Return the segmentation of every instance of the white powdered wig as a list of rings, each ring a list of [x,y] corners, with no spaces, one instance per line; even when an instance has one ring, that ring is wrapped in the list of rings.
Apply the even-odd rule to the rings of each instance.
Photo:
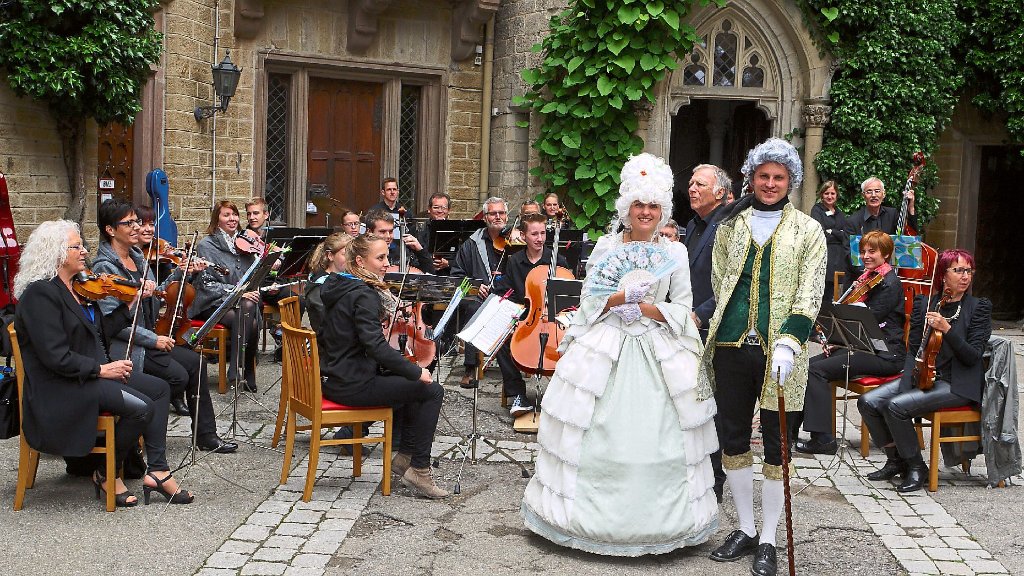
[[[789,173],[790,179],[789,191],[799,189],[803,178],[802,162],[798,152],[792,144],[780,138],[770,138],[764,142],[758,145],[750,151],[741,169],[744,179],[744,190],[748,189],[754,173],[759,166],[769,162],[775,162],[785,167]]]
[[[663,227],[673,213],[673,175],[671,167],[661,158],[648,153],[643,153],[629,158],[623,167],[620,177],[619,197],[615,203],[619,221],[624,225],[629,225],[629,207],[636,201],[659,204],[663,211],[657,228]]]

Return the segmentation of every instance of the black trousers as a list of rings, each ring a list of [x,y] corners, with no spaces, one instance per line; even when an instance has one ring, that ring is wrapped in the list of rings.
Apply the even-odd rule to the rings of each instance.
[[[169,352],[152,349],[146,350],[144,372],[168,382],[172,398],[179,398],[184,390],[189,411],[193,418],[199,421],[195,423],[198,438],[205,438],[216,435],[216,426],[214,410],[209,390],[208,379],[202,377],[201,359],[198,353],[185,347],[175,346]]]
[[[805,393],[803,416],[803,427],[806,431],[814,433],[831,433],[833,419],[831,399],[832,395],[831,380],[845,380],[847,373],[847,364],[849,364],[849,375],[851,379],[863,376],[887,376],[899,373],[901,369],[900,363],[876,355],[859,352],[848,353],[844,350],[838,350],[829,357],[818,355],[810,359],[807,387]]]
[[[512,357],[510,346],[510,338],[501,347],[496,354],[496,359],[502,375],[504,395],[509,397],[526,394],[526,385],[522,375]],[[459,331],[463,328],[483,303],[475,299],[465,299],[460,302],[459,319]],[[466,343],[465,352],[464,366],[467,371],[474,370],[479,365],[478,354],[479,350],[470,344]]]
[[[165,471],[170,469],[166,459],[166,437],[169,406],[169,386],[165,381],[139,371],[134,371],[126,383],[102,379],[98,380],[101,386],[100,409],[123,417],[115,426],[118,462],[122,462],[140,435],[144,438],[146,453],[147,467],[149,471]]]
[[[903,392],[899,390],[900,382],[896,381],[882,385],[858,398],[858,408],[877,447],[882,448],[894,442],[901,458],[908,459],[918,457],[920,452],[916,431],[913,424],[913,417],[940,409],[968,405],[971,401],[956,394],[952,391],[948,381],[936,379],[932,390],[924,391],[916,388]]]
[[[716,384],[715,395],[720,422],[719,436],[723,452],[726,456],[737,456],[751,451],[752,421],[764,383],[767,360],[761,346],[744,345],[738,348],[716,347],[713,363]],[[782,463],[780,421],[778,412],[761,408],[760,413],[765,463],[778,466]],[[787,420],[793,420],[800,413],[787,411]]]
[[[228,377],[229,381],[234,381],[238,376],[238,368],[236,364],[236,356],[243,356],[244,363],[245,379],[251,386],[255,386],[256,380],[255,368],[258,349],[258,341],[260,336],[261,308],[255,303],[245,298],[241,298],[240,303],[242,322],[238,321],[238,310],[234,308],[228,311],[221,319],[219,323],[228,328],[231,334],[231,341],[228,357],[229,362]],[[209,318],[216,309],[211,308],[196,315],[197,319],[204,320]],[[244,354],[235,352],[244,349]]]
[[[411,455],[411,465],[416,468],[427,468],[430,464],[430,453],[443,399],[444,390],[437,382],[426,384],[417,380],[410,380],[400,376],[378,376],[357,391],[349,393],[337,394],[324,390],[324,396],[337,403],[352,406],[380,406],[385,405],[401,409],[395,411],[395,426],[401,430],[399,452]]]

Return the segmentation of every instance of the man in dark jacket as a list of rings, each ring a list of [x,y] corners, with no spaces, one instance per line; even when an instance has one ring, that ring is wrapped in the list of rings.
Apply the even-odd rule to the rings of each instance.
[[[715,309],[716,301],[711,285],[711,264],[714,239],[725,198],[732,185],[731,180],[723,169],[713,165],[701,164],[694,168],[688,187],[690,206],[696,213],[687,225],[684,240],[688,253],[693,306],[692,317],[700,332],[702,340],[706,340],[708,326]],[[722,466],[722,453],[720,449],[710,455],[715,477],[714,489],[718,501],[722,502],[726,476]]]
[[[885,186],[879,178],[872,176],[861,184],[862,194],[866,204],[846,219],[847,223],[846,230],[850,235],[862,235],[872,230],[881,230],[890,235],[904,232],[896,230],[899,211],[898,209],[882,205],[885,195]],[[907,213],[909,226],[916,229],[917,223],[913,190],[907,191],[908,208]]]

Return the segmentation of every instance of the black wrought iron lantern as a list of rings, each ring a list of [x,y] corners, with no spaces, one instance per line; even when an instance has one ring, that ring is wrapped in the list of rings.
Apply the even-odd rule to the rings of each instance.
[[[217,65],[212,67],[213,80],[215,95],[220,101],[220,105],[195,107],[194,115],[197,121],[211,117],[218,112],[225,113],[230,99],[234,96],[242,71],[230,59],[230,51],[227,52],[223,60]]]

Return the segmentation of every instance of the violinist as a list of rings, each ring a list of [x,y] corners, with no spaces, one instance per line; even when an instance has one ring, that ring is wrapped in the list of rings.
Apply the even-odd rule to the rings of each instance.
[[[107,353],[109,337],[132,323],[129,306],[122,304],[108,314],[102,314],[96,305],[80,296],[73,289],[73,277],[86,270],[87,251],[76,224],[65,220],[43,222],[32,234],[23,248],[19,270],[14,282],[14,293],[19,299],[14,325],[18,335],[26,378],[22,403],[24,435],[29,445],[42,452],[70,457],[86,456],[95,445],[97,418],[101,411],[119,416],[115,429],[116,461],[122,463],[141,435],[145,440],[148,468],[143,484],[147,503],[153,490],[173,503],[184,504],[193,502],[193,495],[179,488],[166,462],[166,441],[168,406],[168,388],[166,383],[137,369],[130,360],[111,360]],[[122,507],[133,507],[139,502],[119,477],[116,482],[116,505]],[[102,469],[92,473],[97,495],[105,488]],[[117,227],[130,229],[138,227],[133,217],[116,223]]]
[[[201,359],[198,353],[185,347],[176,346],[173,335],[157,335],[154,330],[160,307],[160,300],[155,297],[145,297],[142,302],[134,337],[131,358],[134,366],[141,367],[143,372],[167,383],[171,399],[186,397],[187,414],[196,416],[196,444],[201,450],[228,453],[237,451],[237,444],[222,440],[217,434],[214,410],[206,378],[200,378]],[[152,269],[146,270],[145,261],[146,255],[136,246],[142,243],[141,226],[120,226],[123,221],[137,222],[139,218],[132,205],[123,201],[113,199],[102,202],[96,214],[101,240],[92,267],[93,272],[118,275],[151,286],[155,284]],[[111,342],[109,352],[114,357],[124,357],[131,329],[126,328],[118,333]],[[108,297],[97,302],[104,315],[112,313],[121,304],[116,298]],[[170,282],[181,282],[185,275],[180,268],[170,274],[160,288],[164,290]],[[205,270],[205,265],[193,262],[192,271]]]
[[[389,261],[393,262],[395,266],[400,266],[399,257],[401,251],[398,242],[394,242],[396,221],[390,213],[377,209],[368,211],[364,218],[367,233],[389,242]],[[405,243],[407,260],[409,266],[417,269],[421,272],[431,274],[435,273],[432,255],[426,250],[415,236],[407,232],[402,235],[401,242]]]
[[[382,278],[388,266],[388,249],[386,240],[367,234],[353,239],[346,250],[348,274],[330,274],[320,290],[326,313],[317,335],[322,355],[323,394],[326,399],[351,406],[403,406],[395,425],[401,432],[400,448],[392,461],[392,472],[402,477],[402,483],[423,497],[434,499],[446,497],[450,494],[435,484],[430,471],[430,454],[444,393],[439,383],[433,381],[430,371],[408,360],[388,344],[381,329],[381,322],[390,316],[389,311],[396,304]],[[391,375],[380,375],[384,369]]]
[[[239,229],[239,213],[236,204],[225,200],[217,203],[212,210],[206,236],[199,241],[195,250],[199,256],[212,263],[227,269],[229,274],[219,272],[211,266],[206,268],[195,282],[196,297],[188,312],[191,318],[202,320],[208,319],[236,286],[255,259],[255,254],[235,247]],[[259,292],[254,290],[244,294],[239,302],[239,307],[228,311],[218,322],[230,330],[232,338],[228,378],[235,385],[243,385],[249,392],[257,392],[255,365],[261,321],[261,301]],[[240,356],[244,363],[245,381],[239,376],[236,361]],[[237,316],[240,308],[241,322]]]
[[[494,285],[494,292],[503,294],[511,290],[510,299],[521,304],[525,303],[526,289],[526,276],[537,266],[550,267],[553,249],[545,247],[547,235],[546,226],[547,218],[539,213],[531,213],[521,218],[519,228],[526,242],[526,249],[516,253],[508,257],[504,275],[498,277]],[[524,380],[517,370],[515,375],[509,374],[509,378],[504,378],[505,374],[503,369],[504,394],[512,399],[510,406],[510,413],[514,418],[524,413],[531,411],[535,408],[528,397]],[[567,268],[564,257],[559,254],[558,265]],[[503,352],[511,346],[507,340],[503,346]]]
[[[549,233],[553,232],[556,222],[560,222],[561,229],[566,230],[570,230],[574,229],[574,225],[571,219],[568,218],[563,208],[558,195],[554,192],[550,192],[545,195],[543,205],[544,213],[548,219],[547,226]]]
[[[886,452],[887,460],[883,467],[867,476],[869,480],[880,481],[902,476],[902,482],[896,489],[902,493],[917,491],[927,483],[929,472],[919,449],[913,417],[940,409],[969,405],[977,406],[981,403],[984,377],[983,354],[991,333],[991,303],[989,299],[975,297],[969,293],[975,272],[975,259],[969,251],[949,248],[939,255],[930,299],[922,295],[915,298],[911,320],[907,355],[901,380],[879,386],[858,399],[858,408],[875,444]],[[935,376],[932,387],[926,390],[928,384],[915,381],[915,352],[920,350],[926,326],[932,335],[941,335],[941,343],[934,351]]]
[[[468,240],[461,245],[452,264],[451,276],[458,278],[465,277],[481,282],[477,296],[464,298],[459,305],[458,328],[461,330],[479,308],[490,292],[491,286],[499,272],[499,265],[503,259],[501,251],[506,241],[502,234],[508,221],[508,210],[506,201],[498,197],[491,197],[486,200],[482,208],[486,226],[472,233]],[[522,376],[515,364],[507,347],[501,347],[497,354],[497,361],[501,370],[504,388],[514,390]],[[478,384],[475,378],[475,372],[478,365],[478,349],[466,342],[465,347],[464,366],[465,372],[459,384],[464,388],[475,388]],[[495,248],[496,243],[502,248]]]
[[[857,286],[877,283],[854,302],[842,302],[867,306],[882,329],[888,351],[877,354],[837,351],[828,355],[820,354],[810,359],[807,386],[805,393],[803,416],[803,429],[810,433],[810,439],[797,441],[795,447],[797,451],[810,454],[835,454],[838,448],[837,441],[832,435],[831,381],[844,379],[849,365],[850,378],[868,376],[891,376],[901,371],[906,354],[906,347],[903,340],[905,319],[902,283],[889,263],[894,247],[892,238],[877,229],[864,235],[860,243],[860,252],[865,271],[856,281]]]

